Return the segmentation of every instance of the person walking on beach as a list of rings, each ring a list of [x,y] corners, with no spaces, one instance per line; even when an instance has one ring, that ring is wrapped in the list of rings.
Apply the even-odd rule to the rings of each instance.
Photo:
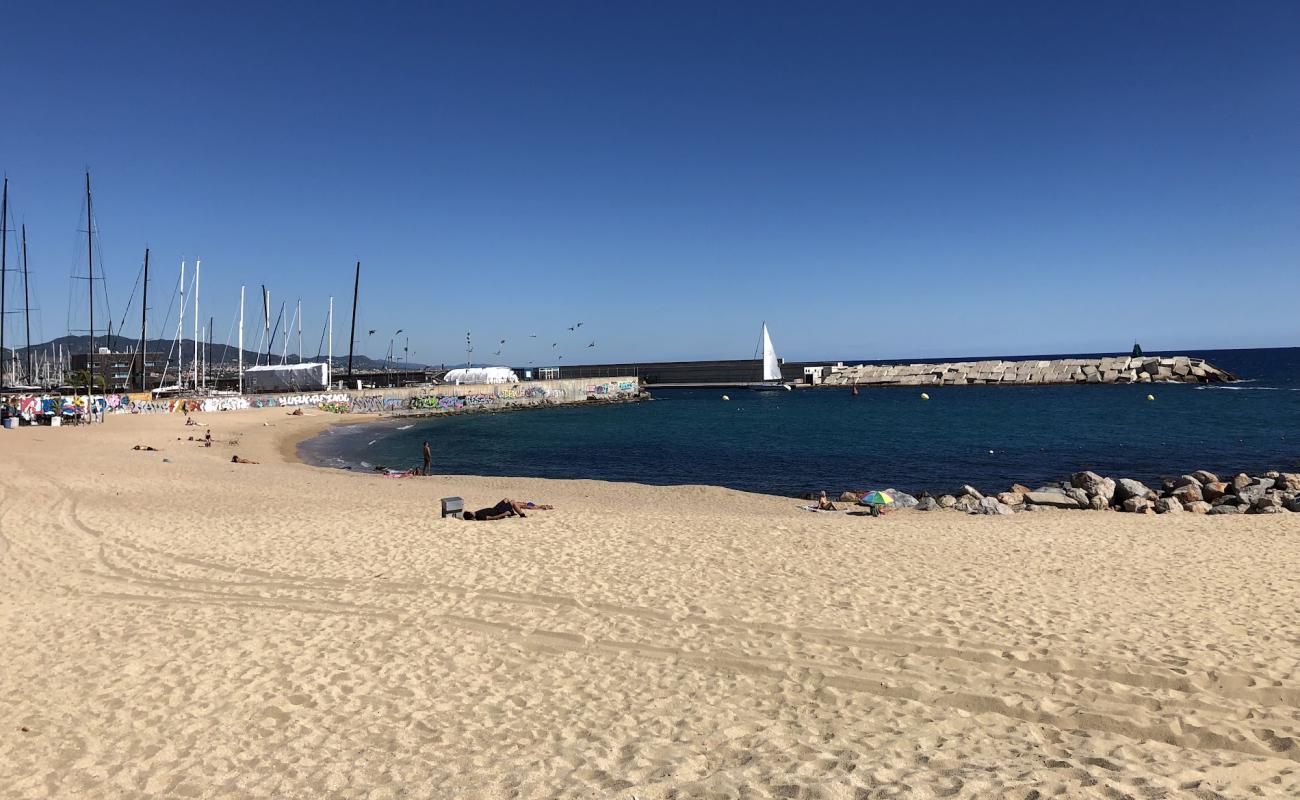
[[[422,449],[423,463],[422,475],[428,475],[431,468],[431,450],[428,442],[424,440]]]

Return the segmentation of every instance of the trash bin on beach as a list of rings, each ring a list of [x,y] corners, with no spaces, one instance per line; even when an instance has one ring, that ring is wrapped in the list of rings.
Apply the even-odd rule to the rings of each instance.
[[[464,505],[463,498],[458,497],[447,497],[441,499],[441,515],[444,519],[449,516],[453,516],[457,518],[463,519]]]
[[[3,427],[6,429],[13,429],[18,427],[18,417],[6,417],[3,421]]]

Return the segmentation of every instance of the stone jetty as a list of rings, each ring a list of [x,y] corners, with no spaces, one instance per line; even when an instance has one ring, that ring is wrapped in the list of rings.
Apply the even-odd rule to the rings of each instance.
[[[1091,471],[1076,472],[1068,482],[1047,483],[1036,488],[1014,483],[1007,491],[987,495],[971,485],[963,485],[951,493],[934,496],[925,490],[914,496],[892,488],[883,491],[894,499],[893,507],[929,511],[950,510],[974,514],[1000,515],[1053,510],[1110,511],[1144,514],[1275,514],[1300,512],[1300,473],[1267,472],[1255,475],[1243,474],[1222,478],[1203,469],[1192,473],[1165,479],[1151,487],[1135,479],[1106,477]],[[865,491],[845,491],[836,500],[843,503],[858,503]],[[806,494],[804,499],[817,499],[814,494]]]
[[[1109,356],[1094,358],[1074,358],[1039,360],[988,360],[959,362],[845,366],[841,364],[825,368],[821,383],[828,386],[912,386],[981,385],[1122,384],[1163,382],[1222,383],[1238,380],[1235,376],[1210,364],[1203,359],[1186,356]]]

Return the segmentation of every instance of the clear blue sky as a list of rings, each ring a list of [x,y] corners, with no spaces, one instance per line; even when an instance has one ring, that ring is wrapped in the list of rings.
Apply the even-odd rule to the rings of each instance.
[[[786,359],[1123,350],[1136,336],[1148,350],[1300,344],[1300,3],[597,3],[478,2],[455,4],[15,4],[5,10],[0,168],[9,176],[14,223],[27,222],[42,339],[85,327],[84,281],[69,304],[70,275],[83,268],[81,172],[90,167],[114,318],[121,317],[148,244],[156,277],[151,304],[160,327],[181,258],[202,258],[204,314],[217,316],[215,340],[225,341],[241,282],[305,304],[309,355],[315,353],[328,295],[336,295],[336,349],[345,351],[353,261],[363,260],[359,339],[380,358],[394,329],[409,331],[414,360],[463,361],[464,332],[474,331],[477,361],[524,362],[751,357],[764,318]]]

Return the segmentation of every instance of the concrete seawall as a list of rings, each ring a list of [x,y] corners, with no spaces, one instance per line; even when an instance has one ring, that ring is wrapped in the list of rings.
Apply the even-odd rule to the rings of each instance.
[[[1186,356],[1138,357],[1119,356],[1085,359],[1074,358],[1049,360],[999,360],[891,365],[834,366],[825,368],[822,386],[887,386],[1108,384],[1165,382],[1218,383],[1234,381],[1236,377],[1200,359]]]

